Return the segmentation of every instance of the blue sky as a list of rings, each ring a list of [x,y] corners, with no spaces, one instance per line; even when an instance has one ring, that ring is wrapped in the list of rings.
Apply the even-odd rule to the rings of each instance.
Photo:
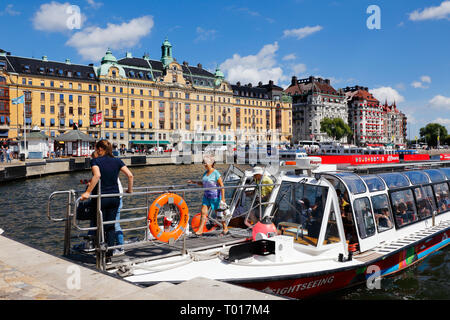
[[[46,54],[50,60],[63,61],[69,57],[73,63],[98,63],[109,46],[117,58],[123,57],[128,50],[137,58],[148,52],[152,59],[159,59],[161,43],[167,35],[172,44],[174,57],[180,62],[187,61],[192,65],[199,63],[212,72],[218,64],[229,81],[243,83],[273,80],[279,85],[286,87],[294,74],[299,78],[311,75],[329,78],[335,88],[357,85],[367,86],[380,100],[397,101],[397,106],[409,116],[409,137],[414,138],[420,128],[429,122],[438,122],[450,128],[450,0],[414,1],[372,1],[356,0],[341,1],[285,0],[280,2],[270,1],[155,1],[76,0],[70,1],[2,1],[0,3],[0,25],[5,35],[0,43],[1,48],[15,55],[39,58]],[[375,13],[366,11],[371,4],[379,7],[380,29],[369,29],[367,23]],[[81,19],[77,20],[77,12],[66,13],[69,5],[78,6]]]

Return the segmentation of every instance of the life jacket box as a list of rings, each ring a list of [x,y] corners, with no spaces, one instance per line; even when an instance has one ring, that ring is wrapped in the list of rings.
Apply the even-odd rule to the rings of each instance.
[[[283,262],[287,261],[292,254],[294,247],[293,249],[294,238],[290,236],[280,235],[279,235],[266,239],[272,241],[275,243],[275,254],[273,255],[268,256],[268,258],[274,262]]]

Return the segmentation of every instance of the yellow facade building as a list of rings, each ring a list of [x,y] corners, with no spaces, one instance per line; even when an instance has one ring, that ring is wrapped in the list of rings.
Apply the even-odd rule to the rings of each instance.
[[[189,144],[193,143],[210,144],[218,140],[230,144],[251,139],[261,142],[272,141],[288,142],[292,136],[292,104],[281,88],[270,82],[264,86],[261,82],[257,86],[236,84],[231,86],[218,67],[213,74],[199,65],[191,66],[186,62],[178,63],[172,54],[172,47],[167,39],[162,43],[160,60],[152,60],[146,55],[141,58],[134,57],[129,52],[123,59],[116,59],[109,49],[98,66],[73,64],[68,60],[61,62],[50,61],[47,57],[33,59],[14,56],[0,50],[0,87],[8,92],[8,97],[0,98],[0,118],[4,114],[4,123],[0,123],[0,138],[14,139],[23,134],[24,122],[28,131],[36,126],[50,137],[55,137],[73,128],[74,124],[82,131],[97,139],[105,138],[123,148],[147,148],[155,146],[172,146],[182,143]],[[93,116],[102,113],[102,125],[91,124]],[[12,99],[25,95],[25,104],[12,105]],[[9,101],[2,110],[2,99]]]

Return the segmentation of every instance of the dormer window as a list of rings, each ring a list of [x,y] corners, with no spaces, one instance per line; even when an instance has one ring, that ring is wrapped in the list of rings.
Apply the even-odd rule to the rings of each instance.
[[[49,68],[48,71],[49,74],[54,74],[54,69],[53,68]]]
[[[117,74],[116,71],[117,70],[112,70],[112,77],[115,78]]]
[[[140,79],[143,79],[144,77],[144,76],[143,72],[139,72],[138,74]]]
[[[76,72],[76,77],[81,78],[81,72]]]
[[[130,71],[129,74],[129,76],[134,78],[135,76],[135,75],[134,71]]]
[[[39,69],[39,73],[42,74],[44,73],[45,69],[44,67],[40,67]]]
[[[29,65],[25,65],[24,67],[24,71],[26,72],[30,72],[30,66]]]
[[[88,74],[89,78],[94,78],[94,74],[92,73],[90,73]]]
[[[153,77],[152,77],[151,73],[147,73],[147,79],[152,80]]]
[[[59,75],[62,76],[63,76],[64,73],[62,69],[59,69],[58,72]]]

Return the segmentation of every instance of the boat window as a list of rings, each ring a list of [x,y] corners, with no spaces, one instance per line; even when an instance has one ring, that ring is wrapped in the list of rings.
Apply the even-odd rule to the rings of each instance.
[[[439,170],[435,169],[427,169],[429,170],[424,170],[429,176],[432,182],[439,182],[447,180],[445,178],[445,177]]]
[[[402,173],[408,177],[412,184],[416,185],[419,184],[424,184],[429,183],[429,180],[426,174],[422,172],[418,171],[408,171],[406,172]]]
[[[338,229],[337,225],[336,216],[334,209],[334,205],[332,202],[331,208],[332,208],[330,213],[328,222],[324,239],[324,245],[329,244],[336,243],[340,242],[340,238]]]
[[[441,213],[450,210],[450,206],[449,189],[447,184],[446,183],[443,183],[439,184],[433,185],[433,189],[435,193],[436,197],[438,213]]]
[[[291,226],[296,226],[293,228],[281,229],[283,234],[292,235],[296,235],[296,242],[308,245],[318,246],[317,245],[324,212],[324,208],[328,193],[328,187],[317,186],[301,183],[283,182],[280,187],[275,204],[275,210],[273,222],[279,228],[287,222]]]
[[[374,196],[371,197],[375,218],[376,223],[377,225],[377,229],[379,233],[390,229],[394,226],[391,210],[390,210],[387,197],[384,193],[380,195]]]
[[[412,190],[408,189],[407,190],[403,190],[392,192],[391,195],[392,206],[396,223],[400,227],[409,224],[418,220],[416,207],[414,203],[414,199],[413,197]]]
[[[364,181],[368,187],[370,192],[380,191],[385,190],[385,186],[383,182],[379,177],[371,175],[372,176],[361,176],[361,177]]]
[[[440,168],[439,171],[441,171],[447,178],[448,179],[450,180],[450,168]]]
[[[418,213],[420,219],[424,219],[429,217],[431,216],[433,211],[436,211],[436,205],[434,201],[434,198],[431,186],[422,186],[424,187],[419,187],[414,189],[414,193],[416,198],[416,205]]]
[[[405,187],[410,185],[409,182],[406,177],[399,173],[385,173],[383,174],[379,174],[379,178],[380,177],[385,181],[387,186],[391,189],[392,188]]]
[[[375,233],[375,224],[371,210],[370,203],[368,198],[362,198],[354,200],[354,208],[355,216],[359,233],[361,239],[364,239],[374,235]]]
[[[337,173],[336,176],[340,177],[344,182],[347,186],[350,192],[354,194],[358,194],[366,192],[366,188],[363,182],[357,175],[350,173]]]

